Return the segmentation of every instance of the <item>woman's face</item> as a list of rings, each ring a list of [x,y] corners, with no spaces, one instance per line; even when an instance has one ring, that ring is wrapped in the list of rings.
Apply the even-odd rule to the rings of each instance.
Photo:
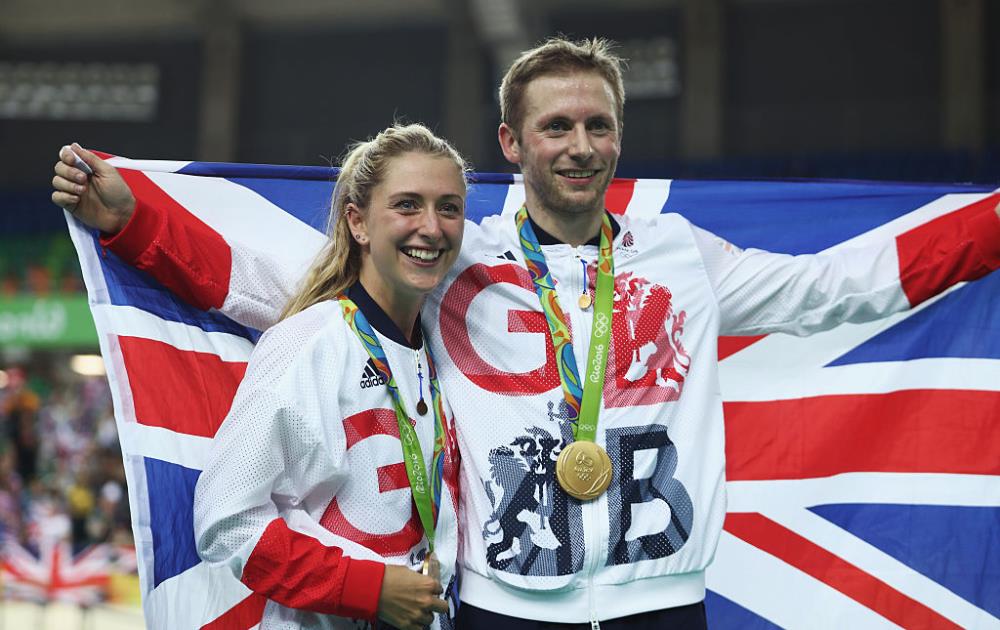
[[[389,159],[383,181],[372,189],[369,206],[366,210],[348,204],[348,220],[354,234],[363,236],[361,278],[367,291],[384,304],[408,304],[421,299],[440,283],[456,259],[462,242],[466,188],[462,172],[452,159],[411,152]]]

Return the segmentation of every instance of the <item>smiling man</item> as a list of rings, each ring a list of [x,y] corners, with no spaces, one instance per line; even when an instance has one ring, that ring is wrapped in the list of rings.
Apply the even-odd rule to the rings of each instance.
[[[1000,266],[1000,215],[991,207],[952,234],[929,222],[899,238],[826,255],[790,256],[737,247],[658,207],[613,217],[603,206],[621,149],[625,97],[619,60],[604,39],[576,42],[556,38],[522,54],[511,66],[500,87],[502,121],[497,134],[504,156],[522,170],[526,202],[518,211],[466,225],[463,248],[449,276],[428,299],[422,315],[441,378],[455,414],[461,460],[462,605],[456,623],[464,628],[704,628],[705,570],[714,555],[726,510],[723,414],[717,359],[718,336],[784,332],[801,335],[903,311],[958,281],[977,278]],[[53,199],[93,225],[122,230],[105,244],[198,306],[219,309],[234,319],[259,327],[274,321],[295,282],[269,259],[196,224],[166,218],[162,192],[133,182],[137,202],[108,203],[121,193],[113,167],[93,158],[94,184],[63,155]],[[224,250],[232,255],[190,264],[193,257]],[[103,207],[114,219],[102,222]]]
[[[604,39],[576,42],[555,38],[519,56],[501,81],[499,142],[505,158],[522,171],[526,202],[516,215],[485,219],[481,230],[469,230],[457,276],[442,297],[436,318],[453,367],[466,378],[455,381],[465,509],[462,606],[457,623],[468,628],[705,628],[704,571],[715,552],[725,512],[722,406],[717,373],[717,336],[784,332],[806,334],[851,321],[874,319],[913,306],[911,285],[932,284],[925,296],[1000,266],[1000,210],[985,212],[960,235],[917,234],[908,247],[942,243],[937,256],[921,257],[920,270],[900,268],[894,241],[839,256],[790,256],[740,249],[658,208],[614,218],[603,205],[621,150],[625,94],[619,60]],[[498,253],[515,252],[517,263],[497,262]]]
[[[532,79],[530,70],[515,76],[508,76],[501,88],[504,121],[499,128],[499,140],[506,160],[520,166],[524,176],[526,201],[529,214],[544,230],[568,243],[579,245],[597,234],[604,208],[604,195],[614,175],[621,148],[620,124],[622,112],[618,101],[622,98],[600,72],[568,69],[565,75],[543,75]]]

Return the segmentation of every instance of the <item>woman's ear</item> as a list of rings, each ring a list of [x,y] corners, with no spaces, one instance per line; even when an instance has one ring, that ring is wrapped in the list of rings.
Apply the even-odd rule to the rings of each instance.
[[[362,246],[368,243],[368,234],[366,220],[363,212],[352,202],[346,205],[345,210],[345,214],[353,239]]]

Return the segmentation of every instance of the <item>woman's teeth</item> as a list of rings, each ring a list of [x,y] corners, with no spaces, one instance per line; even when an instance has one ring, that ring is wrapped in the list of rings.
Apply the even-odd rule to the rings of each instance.
[[[403,248],[403,253],[411,257],[426,261],[430,261],[434,260],[440,256],[442,250],[430,250],[411,248]]]

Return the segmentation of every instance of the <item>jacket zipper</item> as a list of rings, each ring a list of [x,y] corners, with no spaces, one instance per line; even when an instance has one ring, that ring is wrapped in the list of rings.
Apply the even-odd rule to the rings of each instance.
[[[590,543],[600,543],[597,531],[597,511],[596,503],[602,499],[598,498],[583,504],[582,509],[586,512],[585,523],[585,557],[587,550],[591,552],[589,564],[586,568],[588,597],[588,611],[591,630],[600,630],[600,623],[598,618],[594,583],[593,579],[598,567],[600,545]],[[574,265],[573,276],[580,279],[572,284],[579,288],[575,298],[587,293],[587,275],[585,269],[586,262],[580,254],[578,248],[573,248],[574,259],[572,264]],[[579,304],[568,305],[567,312],[578,314],[576,330],[583,330],[582,324],[585,318]],[[577,336],[573,339],[575,343],[584,343],[584,347],[590,349],[583,336]],[[584,362],[579,364],[585,367],[587,358],[584,356]]]

